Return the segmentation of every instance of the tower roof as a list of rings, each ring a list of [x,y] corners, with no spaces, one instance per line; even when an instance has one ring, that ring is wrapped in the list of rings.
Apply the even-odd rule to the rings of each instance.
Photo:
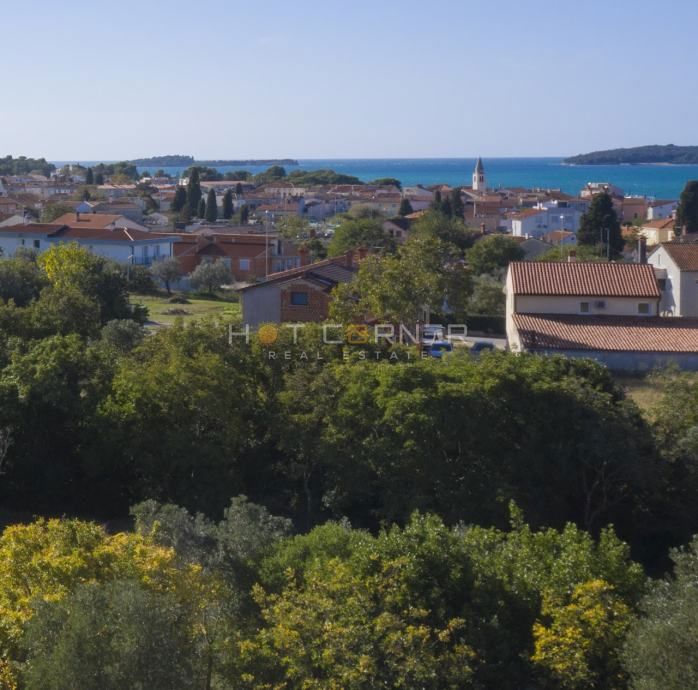
[[[477,173],[484,173],[484,168],[481,157],[478,157],[475,169],[476,174]]]

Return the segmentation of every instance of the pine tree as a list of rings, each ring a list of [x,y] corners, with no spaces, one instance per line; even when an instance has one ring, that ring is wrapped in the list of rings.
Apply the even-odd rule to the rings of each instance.
[[[234,210],[232,190],[228,189],[225,193],[223,197],[222,208],[222,214],[224,219],[228,220],[232,217]]]
[[[677,211],[677,222],[679,227],[685,227],[687,233],[694,233],[698,232],[698,180],[692,180],[687,182],[684,189],[681,194],[680,201]]]
[[[200,218],[204,218],[206,214],[206,203],[205,199],[201,198],[198,205],[197,213],[196,215]]]
[[[199,206],[202,196],[200,181],[200,173],[198,167],[193,167],[187,185],[187,202],[192,215],[197,215],[199,210]]]
[[[218,217],[218,213],[217,200],[215,190],[211,188],[209,190],[205,204],[205,218],[207,222],[211,223],[215,223]]]
[[[86,185],[93,185],[94,183],[94,175],[91,167],[88,167],[86,171],[85,182]]]
[[[577,233],[577,244],[595,246],[600,244],[605,245],[610,245],[610,253],[617,253],[622,251],[624,244],[619,221],[613,205],[613,200],[607,192],[594,196],[587,212],[582,216],[579,229]]]
[[[414,213],[413,208],[408,198],[403,198],[401,201],[397,215],[404,216]]]

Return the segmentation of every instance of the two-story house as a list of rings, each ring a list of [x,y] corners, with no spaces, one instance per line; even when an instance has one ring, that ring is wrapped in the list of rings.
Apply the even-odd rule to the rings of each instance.
[[[662,295],[653,266],[647,264],[576,262],[567,263],[539,262],[513,262],[509,267],[506,283],[506,325],[509,348],[515,352],[531,352],[593,358],[615,370],[645,370],[673,362],[686,369],[698,369],[698,319],[672,319],[659,316],[660,302]]]
[[[648,263],[653,266],[657,275],[662,293],[659,309],[661,315],[684,317],[698,317],[698,242],[673,241],[660,244],[648,257]]]

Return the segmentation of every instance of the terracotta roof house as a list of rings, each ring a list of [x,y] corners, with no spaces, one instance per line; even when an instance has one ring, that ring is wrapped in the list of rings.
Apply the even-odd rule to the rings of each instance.
[[[672,217],[660,219],[649,221],[645,221],[639,229],[638,234],[645,238],[648,246],[653,246],[665,242],[669,242],[675,239],[675,229],[676,222]]]
[[[683,368],[698,369],[698,319],[666,318],[659,316],[659,304],[663,294],[653,266],[648,264],[592,263],[513,262],[509,267],[506,284],[507,337],[510,349],[516,352],[557,353],[572,357],[590,357],[616,370],[645,370],[673,362]]]
[[[691,317],[698,318],[698,241],[690,241],[690,235],[680,240],[663,243],[657,246],[648,258],[649,264],[653,266],[657,275],[662,292],[662,297],[660,303],[660,313],[668,316]]]
[[[229,267],[236,281],[247,282],[265,278],[268,274],[298,267],[307,262],[308,252],[299,251],[292,242],[273,236],[252,234],[197,233],[183,233],[175,235],[181,240],[175,245],[174,254],[179,261],[184,273],[191,273],[200,263],[221,260]]]
[[[0,197],[0,214],[6,215],[10,216],[22,211],[22,204],[19,202],[7,197]]]
[[[269,275],[265,281],[241,289],[243,323],[253,328],[263,323],[304,322],[319,322],[327,320],[331,291],[338,284],[352,281],[356,270],[355,255],[350,251],[345,254],[297,268]]]
[[[7,257],[14,255],[18,248],[32,249],[40,253],[58,243],[75,242],[97,255],[119,262],[131,264],[149,265],[156,261],[172,256],[174,252],[173,248],[179,239],[171,235],[158,235],[125,228],[107,229],[73,228],[67,225],[54,223],[48,224],[34,223],[0,228],[0,254]]]
[[[54,224],[67,225],[74,228],[86,228],[92,230],[111,230],[117,228],[127,228],[147,232],[147,227],[128,218],[122,215],[117,214],[85,213],[76,212],[74,213],[67,213],[53,220]]]

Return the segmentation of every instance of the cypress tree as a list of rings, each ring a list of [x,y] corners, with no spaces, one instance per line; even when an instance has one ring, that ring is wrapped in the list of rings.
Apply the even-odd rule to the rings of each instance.
[[[440,209],[443,214],[444,215],[450,218],[453,216],[453,210],[451,202],[450,197],[446,197],[441,203],[441,207]]]
[[[404,216],[408,215],[414,212],[410,202],[408,198],[403,198],[401,201],[397,215]]]
[[[91,167],[88,167],[86,171],[85,181],[86,185],[93,185],[94,183],[94,175]]]
[[[205,199],[201,198],[200,198],[196,215],[200,218],[204,218],[206,214],[206,203]]]
[[[243,194],[243,188],[241,183],[239,182],[237,182],[235,189],[235,194],[239,196]]]
[[[216,194],[214,189],[209,189],[205,205],[205,217],[206,221],[211,223],[215,223],[218,217],[218,211]]]
[[[174,197],[171,203],[171,210],[174,212],[179,213],[184,207],[187,203],[187,195],[186,190],[183,186],[179,185],[176,188]]]
[[[247,224],[249,217],[249,208],[245,203],[240,209],[240,223],[243,225]]]
[[[199,210],[199,205],[202,198],[202,195],[200,183],[200,172],[198,167],[193,167],[187,185],[187,202],[192,215],[197,215]]]
[[[691,180],[686,183],[685,187],[680,196],[680,202],[677,211],[677,222],[680,227],[685,226],[687,233],[694,233],[698,232],[698,180]]]
[[[433,200],[431,204],[432,209],[437,211],[441,211],[442,203],[442,199],[441,190],[435,191]]]
[[[452,210],[452,216],[463,220],[465,212],[465,207],[462,198],[460,189],[453,189],[450,196],[450,203]]]
[[[594,196],[587,212],[582,216],[577,234],[577,242],[581,245],[588,245],[592,246],[609,243],[612,254],[622,251],[624,244],[619,221],[613,205],[612,197],[606,192]]]
[[[95,177],[95,184],[98,185],[103,185],[104,183],[104,177],[103,173],[97,173]]]
[[[223,197],[222,208],[222,214],[224,219],[228,220],[232,217],[234,210],[233,201],[233,197],[231,189],[228,189],[225,193]]]

